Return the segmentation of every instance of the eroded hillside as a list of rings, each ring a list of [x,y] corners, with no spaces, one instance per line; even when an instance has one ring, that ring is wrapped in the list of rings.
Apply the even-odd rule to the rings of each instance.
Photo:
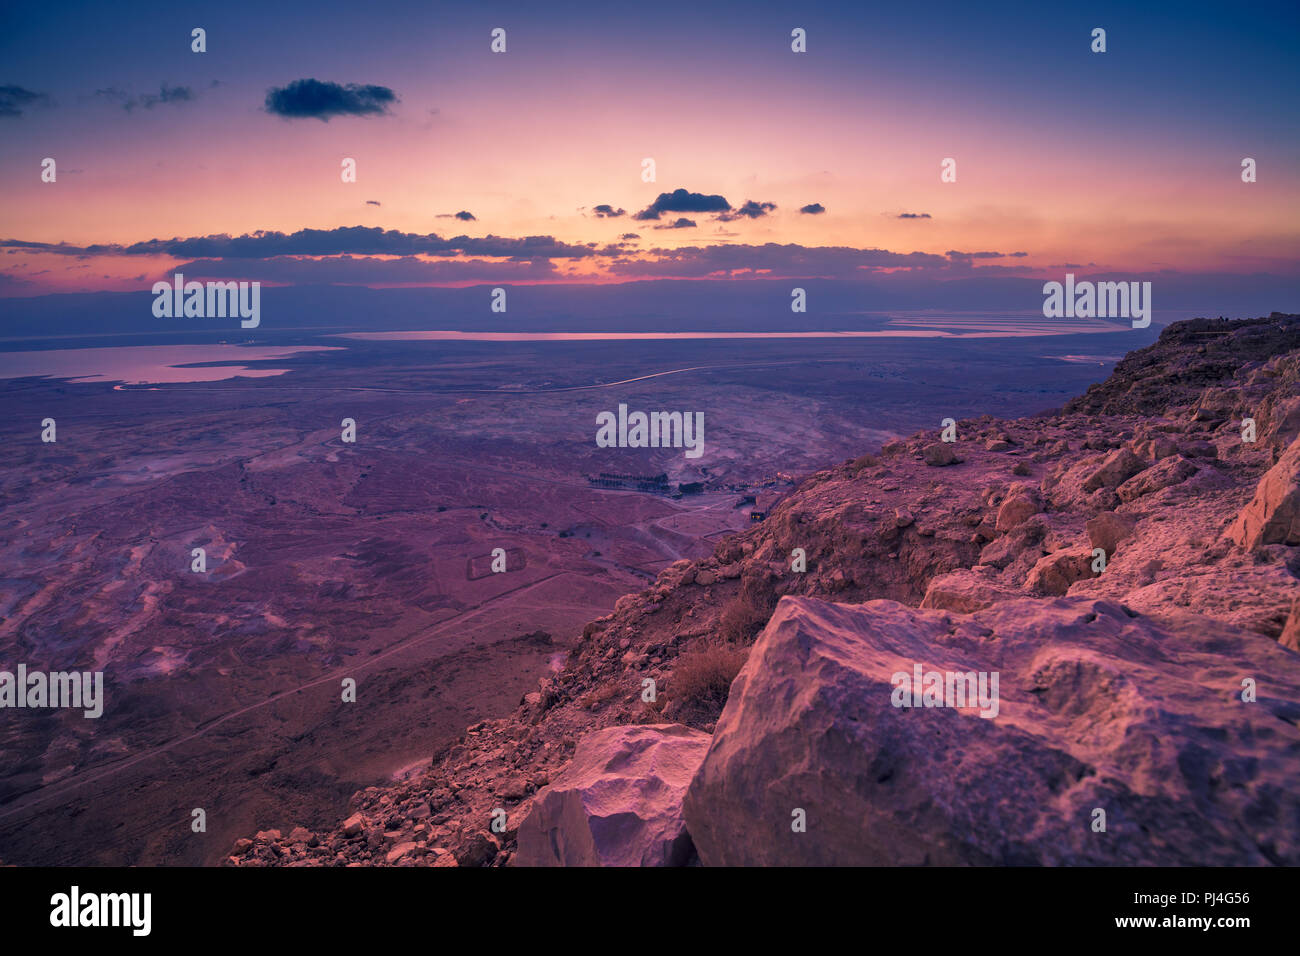
[[[1212,843],[1203,862],[1290,861],[1300,824],[1274,784],[1296,769],[1300,631],[1300,317],[1277,314],[1248,321],[1197,320],[1168,327],[1156,344],[1125,357],[1111,377],[1055,414],[1018,420],[959,420],[954,443],[942,442],[937,427],[808,477],[752,528],[726,539],[709,559],[676,562],[652,586],[621,598],[612,614],[590,623],[562,666],[505,717],[473,725],[416,779],[355,794],[352,815],[329,833],[266,831],[234,845],[231,865],[504,865],[519,861],[518,829],[591,731],[624,726],[678,724],[716,738],[688,805],[736,797],[724,768],[754,774],[743,745],[763,739],[737,699],[724,715],[729,764],[718,723],[725,699],[760,685],[780,697],[770,664],[754,661],[733,685],[760,631],[763,661],[780,662],[780,642],[806,648],[847,628],[856,653],[884,653],[882,622],[926,637],[909,652],[974,634],[969,655],[1003,668],[1041,667],[1033,649],[1061,640],[1063,661],[1007,690],[1009,723],[1039,743],[1009,748],[988,725],[975,724],[986,757],[1034,762],[1044,754],[1072,753],[1064,801],[1083,808],[1100,787],[1144,828],[1138,806],[1213,818],[1225,833],[1223,846]],[[924,822],[877,793],[867,801],[886,829],[952,832],[918,857],[890,856],[903,837],[862,848],[857,862],[1188,862],[1190,823],[1160,848],[1113,857],[1042,829],[1039,840],[1002,846],[942,818]],[[1292,694],[1292,708],[1270,696],[1261,717],[1204,715],[1214,682],[1253,667],[1269,672]],[[1196,716],[1206,742],[1108,765],[1089,733],[1132,725],[1128,741],[1175,733]],[[740,824],[711,815],[704,862],[853,862],[842,857],[786,856],[755,838],[755,856],[717,854],[735,843]],[[1041,793],[982,785],[931,794],[937,804],[970,799],[970,811],[995,812],[997,801],[1041,805]],[[1119,686],[1103,674],[1142,674],[1171,685],[1167,719],[1150,716],[1164,705],[1148,695],[1112,705]],[[1239,835],[1237,812],[1282,821],[1283,834]],[[1142,781],[1178,770],[1187,786],[1156,798]],[[893,734],[872,759],[894,761],[912,738]],[[807,732],[807,711],[789,715],[787,741]],[[829,759],[826,751],[790,745],[789,759]],[[1258,765],[1254,772],[1235,767],[1231,741],[1244,741],[1239,758]],[[1158,660],[1128,658],[1133,642],[1146,643]],[[854,665],[862,687],[882,680],[871,667]],[[1221,798],[1219,787],[1250,790],[1251,799]],[[866,606],[865,614],[842,614],[824,603]],[[1096,637],[1073,622],[1101,622]],[[1188,761],[1220,767],[1188,771]]]

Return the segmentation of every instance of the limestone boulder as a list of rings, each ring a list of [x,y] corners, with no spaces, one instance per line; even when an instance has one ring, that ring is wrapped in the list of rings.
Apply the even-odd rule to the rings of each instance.
[[[937,442],[925,446],[922,452],[924,462],[930,466],[947,466],[960,463],[960,460],[956,454],[953,443]]]
[[[961,569],[949,573],[938,575],[930,581],[925,595],[921,603],[921,607],[953,610],[963,612],[971,612],[1020,595],[999,585],[991,576],[974,569]],[[990,566],[987,571],[996,570]]]
[[[1292,601],[1287,620],[1282,633],[1279,638],[1280,645],[1294,651],[1300,652],[1300,593]]]
[[[1006,533],[1017,527],[1034,515],[1042,512],[1042,503],[1037,491],[1020,484],[1015,484],[1012,488],[998,510],[995,527],[998,533]]]
[[[1134,450],[1138,456],[1154,462],[1178,453],[1178,447],[1175,441],[1167,435],[1156,434],[1135,443]]]
[[[702,761],[710,739],[708,734],[677,724],[607,726],[580,739],[571,761],[558,777],[534,796],[531,811],[518,828],[516,866],[676,866],[689,864],[694,851],[682,817],[682,801],[687,785]]]
[[[1229,388],[1213,387],[1205,390],[1194,407],[1192,420],[1199,423],[1214,424],[1221,423],[1229,418],[1240,401],[1237,391]]]
[[[1277,463],[1264,474],[1250,503],[1241,511],[1228,530],[1228,537],[1247,551],[1266,544],[1300,545],[1300,437],[1288,447]]]
[[[1300,395],[1279,401],[1271,411],[1268,418],[1268,423],[1262,435],[1257,436],[1257,440],[1272,445],[1280,455],[1300,434]]]
[[[1094,558],[1091,548],[1069,548],[1053,552],[1040,558],[1030,571],[1026,580],[1026,586],[1037,593],[1048,595],[1064,595],[1075,582],[1093,577],[1092,565]]]
[[[1136,523],[1131,517],[1113,512],[1104,512],[1086,521],[1086,529],[1092,548],[1100,548],[1104,550],[1108,560],[1112,557],[1119,543],[1133,534]]]
[[[1147,468],[1126,480],[1118,486],[1117,493],[1121,501],[1127,502],[1182,483],[1198,473],[1200,467],[1180,455],[1175,454],[1164,458],[1151,467]]]
[[[1083,491],[1092,492],[1102,488],[1116,488],[1129,478],[1146,468],[1146,463],[1128,448],[1120,448],[1110,453],[1083,483]]]
[[[879,600],[857,606],[790,597],[782,599],[737,679],[684,805],[687,825],[704,865],[1295,865],[1300,862],[1300,726],[1300,657],[1264,637],[1206,620],[1158,625],[1110,602],[1081,598],[1015,599],[966,616]],[[923,673],[984,675],[985,699],[960,707],[945,677],[931,707],[911,699],[909,683],[919,666]],[[1243,676],[1258,679],[1258,700],[1240,701]],[[1106,831],[1094,830],[1098,809],[1105,812]]]

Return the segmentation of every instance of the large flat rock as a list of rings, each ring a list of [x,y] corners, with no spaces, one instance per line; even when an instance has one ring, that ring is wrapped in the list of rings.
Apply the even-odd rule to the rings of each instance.
[[[1008,600],[966,616],[879,600],[852,606],[788,596],[781,601],[735,682],[706,757],[684,801],[687,826],[705,865],[1065,864],[1300,864],[1300,656],[1262,636],[1205,619],[1160,626],[1108,602],[1078,597]],[[998,673],[997,716],[951,707],[895,707],[893,674],[912,674],[917,663],[926,671]],[[1245,677],[1256,681],[1257,702],[1240,699]],[[1094,832],[1095,810],[1105,810],[1106,832]],[[795,831],[801,810],[807,832]]]
[[[689,863],[694,853],[682,817],[682,798],[707,749],[710,735],[678,724],[612,726],[588,734],[579,741],[571,762],[553,783],[538,792],[530,813],[519,826],[516,866],[675,866]]]

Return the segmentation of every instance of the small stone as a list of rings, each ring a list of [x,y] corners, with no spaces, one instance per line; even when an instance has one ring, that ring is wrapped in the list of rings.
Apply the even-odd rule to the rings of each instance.
[[[930,466],[947,466],[960,463],[953,447],[953,443],[937,442],[925,446],[922,453],[925,463]]]
[[[1165,458],[1122,483],[1116,491],[1120,500],[1128,502],[1163,489],[1179,484],[1198,473],[1199,467],[1180,455],[1174,455]]]
[[[1112,512],[1104,512],[1087,521],[1086,528],[1089,540],[1093,548],[1101,548],[1110,560],[1119,542],[1130,536],[1134,532],[1135,524],[1134,519]]]
[[[1300,594],[1292,600],[1288,618],[1282,633],[1279,638],[1279,642],[1282,646],[1294,651],[1300,651]]]
[[[1146,468],[1146,464],[1127,448],[1120,448],[1106,457],[1101,464],[1083,484],[1083,491],[1092,492],[1102,488],[1114,488]]]
[[[416,849],[417,844],[413,842],[404,842],[398,844],[388,851],[385,857],[385,862],[389,865],[394,864],[405,857]]]
[[[1020,491],[1007,498],[1000,507],[998,513],[996,521],[996,531],[1000,533],[1008,532],[1042,510],[1040,504],[1034,495],[1026,491]]]
[[[488,865],[496,856],[499,850],[499,846],[496,841],[481,831],[477,831],[470,836],[455,853],[457,865],[468,867],[482,867]]]
[[[1211,442],[1198,439],[1184,443],[1179,450],[1184,457],[1191,458],[1202,458],[1217,459],[1218,455],[1217,447]]]
[[[1091,551],[1087,549],[1068,549],[1049,554],[1039,559],[1029,573],[1026,584],[1031,590],[1048,595],[1065,595],[1074,582],[1094,576],[1091,569],[1093,558]]]

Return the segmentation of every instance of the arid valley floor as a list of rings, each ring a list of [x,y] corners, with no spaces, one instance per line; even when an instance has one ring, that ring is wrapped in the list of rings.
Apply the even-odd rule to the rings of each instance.
[[[257,345],[318,348],[245,364],[285,373],[160,383],[157,374],[107,373],[104,381],[29,376],[4,379],[0,437],[7,451],[0,476],[0,656],[43,668],[105,671],[106,705],[102,718],[9,710],[0,721],[0,861],[19,864],[212,864],[225,857],[234,838],[268,827],[333,825],[355,791],[427,766],[429,755],[477,721],[505,713],[562,660],[585,626],[678,559],[705,557],[719,537],[749,526],[756,503],[792,487],[792,480],[949,418],[1028,415],[1058,406],[1107,375],[1115,360],[1156,333],[1120,330],[1036,338],[577,342],[372,342],[306,334],[258,336]],[[691,460],[679,449],[604,449],[594,443],[595,416],[623,402],[633,409],[703,412],[704,455]],[[676,496],[592,484],[601,473],[668,476],[668,488],[699,482],[699,492]],[[150,347],[200,341],[160,337],[132,340],[129,351],[147,365]],[[56,419],[57,442],[40,441],[40,422]],[[356,703],[340,702],[345,677],[357,681]],[[193,808],[206,810],[207,833],[190,828]],[[190,570],[195,547],[206,550],[206,573]],[[495,548],[506,551],[506,573],[490,570]],[[356,422],[355,443],[340,440],[346,418]],[[60,349],[110,345],[89,340],[57,344]]]

